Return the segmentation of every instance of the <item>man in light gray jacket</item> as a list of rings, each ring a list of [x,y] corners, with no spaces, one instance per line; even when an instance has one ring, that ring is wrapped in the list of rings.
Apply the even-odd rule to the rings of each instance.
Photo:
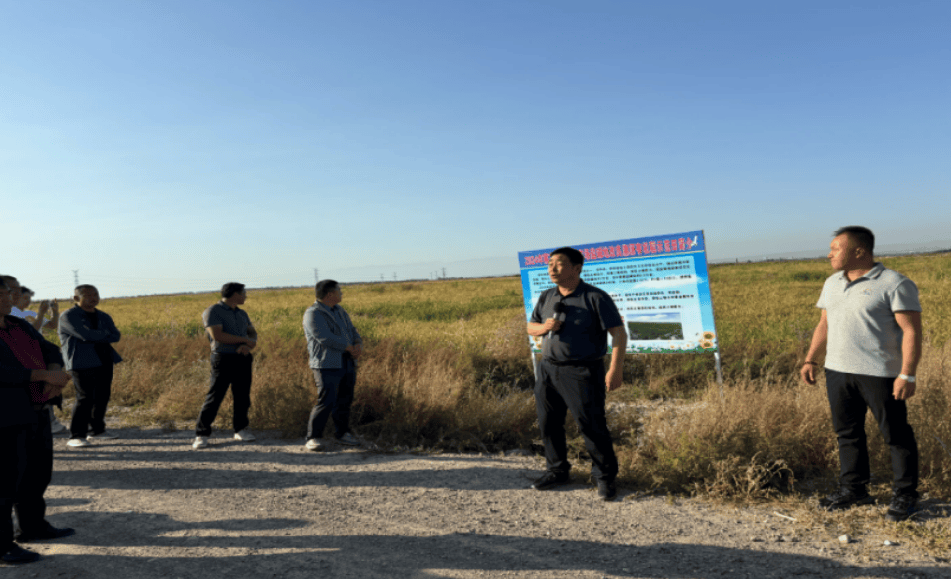
[[[362,355],[362,339],[352,323],[348,314],[339,304],[342,300],[342,291],[337,281],[327,279],[319,282],[315,285],[316,302],[305,311],[303,325],[308,345],[309,361],[318,391],[318,400],[310,415],[305,448],[314,451],[325,450],[321,440],[328,418],[333,417],[337,443],[354,446],[359,445],[358,439],[349,431],[349,419],[356,378],[355,361]]]

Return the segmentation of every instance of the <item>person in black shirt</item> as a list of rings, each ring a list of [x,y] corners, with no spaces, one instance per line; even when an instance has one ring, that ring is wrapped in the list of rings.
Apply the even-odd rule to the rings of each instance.
[[[580,251],[564,246],[552,252],[548,264],[549,277],[557,285],[541,294],[527,326],[528,333],[534,337],[543,337],[543,358],[539,365],[535,391],[538,419],[545,449],[547,472],[531,486],[537,490],[544,490],[569,483],[569,465],[564,425],[566,413],[570,409],[584,438],[587,450],[592,459],[592,475],[596,481],[600,498],[609,502],[616,497],[615,479],[618,472],[618,466],[606,420],[605,409],[606,392],[620,387],[627,336],[620,314],[610,295],[580,279],[584,258]],[[612,351],[610,367],[606,373],[603,359],[607,350],[607,333],[612,336]]]

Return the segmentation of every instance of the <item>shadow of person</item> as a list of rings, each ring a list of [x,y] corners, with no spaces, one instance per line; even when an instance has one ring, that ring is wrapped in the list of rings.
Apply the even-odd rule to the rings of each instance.
[[[176,577],[206,577],[209,573],[230,579],[341,577],[479,577],[483,576],[542,577],[621,577],[710,579],[728,577],[812,577],[825,579],[872,577],[946,577],[948,569],[935,566],[892,567],[854,565],[822,557],[707,545],[664,543],[641,546],[549,538],[459,533],[425,536],[370,534],[326,533],[299,519],[232,519],[186,523],[161,514],[135,513],[127,516],[98,512],[88,514],[85,529],[107,526],[109,530],[97,533],[81,533],[57,544],[57,549],[29,568],[30,576],[107,577],[145,579]]]

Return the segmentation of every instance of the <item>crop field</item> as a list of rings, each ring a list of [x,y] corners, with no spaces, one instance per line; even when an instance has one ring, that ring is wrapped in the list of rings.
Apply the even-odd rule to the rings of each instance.
[[[678,323],[646,322],[627,322],[628,330],[628,336],[630,340],[683,340],[683,329],[682,324]]]
[[[640,354],[626,357],[623,388],[609,395],[609,422],[622,464],[622,481],[644,488],[727,496],[756,495],[795,487],[796,480],[835,481],[837,456],[823,384],[811,387],[799,382],[798,369],[820,312],[814,306],[830,267],[825,260],[720,265],[709,268],[725,382],[722,388],[715,383],[712,353]],[[538,437],[531,387],[533,380],[519,279],[507,278],[345,285],[343,304],[367,343],[359,371],[353,420],[360,435],[384,449],[500,450],[532,447]],[[112,404],[132,407],[131,420],[181,428],[196,418],[207,387],[209,347],[200,322],[201,311],[219,298],[210,294],[107,299],[99,307],[113,316],[124,337],[115,347],[126,360],[117,367]],[[951,254],[883,258],[886,266],[904,273],[920,286],[926,347],[919,373],[919,393],[908,404],[920,447],[923,490],[937,497],[951,498],[951,377]],[[252,397],[252,428],[280,430],[290,437],[302,436],[316,393],[309,368],[301,322],[305,309],[314,301],[312,289],[251,290],[245,307],[259,332]],[[887,449],[868,423],[876,480],[887,481],[891,473]],[[215,427],[230,426],[230,396]],[[572,451],[583,455],[583,443],[572,429]]]

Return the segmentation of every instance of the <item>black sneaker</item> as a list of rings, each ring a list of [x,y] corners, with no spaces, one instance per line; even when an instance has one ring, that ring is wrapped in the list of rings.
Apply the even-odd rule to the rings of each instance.
[[[819,507],[831,511],[848,509],[854,506],[871,504],[875,503],[875,499],[865,491],[858,491],[842,486],[839,490],[819,500]]]
[[[75,534],[75,529],[66,527],[60,529],[48,524],[46,527],[36,532],[29,534],[22,533],[15,537],[15,541],[22,543],[27,543],[37,541],[58,539],[68,537]]]
[[[564,485],[570,483],[570,476],[566,473],[558,473],[549,471],[533,482],[532,487],[535,490],[547,490],[555,487]]]
[[[906,520],[914,511],[917,504],[917,497],[910,494],[900,493],[895,493],[891,500],[886,513],[886,518],[891,521],[898,522]]]
[[[0,560],[8,564],[20,564],[34,562],[40,558],[39,554],[29,550],[22,548],[15,544],[12,544],[7,551],[0,556]]]
[[[617,491],[615,483],[613,480],[607,480],[599,479],[597,482],[598,495],[601,500],[608,501],[613,501],[617,495]]]

